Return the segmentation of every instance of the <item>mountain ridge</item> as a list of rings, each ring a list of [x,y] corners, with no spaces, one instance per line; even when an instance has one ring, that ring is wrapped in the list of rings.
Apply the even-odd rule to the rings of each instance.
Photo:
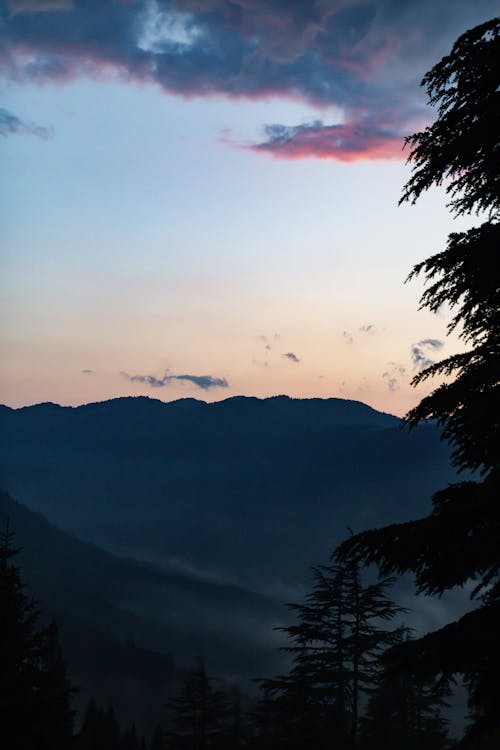
[[[164,402],[146,397],[128,397],[76,407],[38,406],[0,412],[0,484],[27,506],[42,513],[61,528],[120,555],[154,559],[165,565],[175,560],[186,569],[204,570],[211,580],[231,580],[256,591],[293,586],[305,577],[308,566],[325,557],[350,527],[358,529],[392,520],[404,520],[426,511],[432,491],[454,476],[448,464],[449,448],[439,440],[437,429],[429,424],[410,432],[400,429],[400,420],[361,403],[340,399],[296,399],[282,396],[268,398],[236,397],[210,403],[195,400]]]
[[[371,413],[376,413],[399,421],[398,417],[387,412],[381,411],[359,400],[330,397],[325,398],[317,397],[302,398],[289,396],[285,394],[276,395],[262,398],[253,396],[238,395],[211,402],[190,397],[186,397],[167,401],[149,396],[140,395],[136,396],[123,396],[75,405],[62,405],[52,401],[40,402],[16,407],[12,407],[5,404],[0,404],[0,408],[15,412],[21,412],[31,410],[38,410],[51,408],[76,411],[91,408],[130,403],[147,403],[176,408],[191,406],[195,407],[219,408],[220,406],[244,402],[277,403],[288,403],[349,405],[366,410]]]

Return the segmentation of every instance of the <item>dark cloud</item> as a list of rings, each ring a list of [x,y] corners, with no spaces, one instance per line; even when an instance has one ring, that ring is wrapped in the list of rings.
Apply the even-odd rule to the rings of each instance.
[[[428,339],[423,339],[411,346],[410,352],[414,369],[421,371],[433,365],[436,361],[429,356],[430,353],[435,352],[444,346],[444,342],[438,339],[426,338]]]
[[[370,334],[374,334],[375,332],[375,326],[372,324],[364,324],[366,325],[362,325],[359,329],[360,332]]]
[[[91,369],[82,369],[81,372],[81,374],[87,375],[91,374],[95,374],[95,370]]]
[[[195,375],[181,374],[182,375],[172,376],[176,381],[187,381],[192,383],[201,389],[206,390],[215,387],[221,387],[226,388],[230,386],[226,378],[219,378],[208,375],[203,375],[199,376]]]
[[[358,158],[383,159],[400,157],[401,138],[429,117],[424,96],[417,85],[424,72],[448,50],[458,34],[492,15],[491,0],[407,0],[367,0],[178,0],[73,0],[11,0],[2,3],[0,62],[4,75],[19,83],[70,80],[77,76],[97,76],[114,71],[121,79],[155,83],[171,94],[207,96],[213,94],[251,98],[277,96],[301,99],[320,109],[333,106],[339,110],[339,120],[325,124],[321,119],[309,123],[268,125],[262,142],[250,148],[287,158],[311,156],[351,161]]]
[[[220,387],[225,388],[229,387],[228,381],[224,378],[217,378],[210,375],[194,375],[186,374],[174,375],[167,371],[163,376],[159,377],[152,375],[131,375],[122,371],[122,375],[132,382],[142,383],[148,385],[153,388],[160,388],[168,386],[177,381],[183,381],[192,383],[197,387],[203,390],[208,390],[215,387]]]
[[[350,332],[346,330],[342,331],[342,336],[344,340],[344,342],[350,345],[354,344],[354,338]]]
[[[22,134],[34,135],[43,138],[48,138],[51,133],[49,129],[45,127],[28,122],[22,120],[14,114],[5,109],[0,108],[0,135],[3,136]]]
[[[286,352],[288,353],[284,353],[280,356],[287,359],[291,362],[295,363],[299,363],[301,361],[300,359],[295,353],[291,352]]]

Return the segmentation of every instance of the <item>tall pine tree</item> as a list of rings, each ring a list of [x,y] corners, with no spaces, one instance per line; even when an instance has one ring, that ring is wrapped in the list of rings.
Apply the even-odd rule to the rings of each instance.
[[[278,747],[307,748],[312,741],[316,748],[328,748],[334,740],[338,748],[354,747],[358,738],[361,698],[375,685],[379,669],[379,655],[397,639],[396,630],[386,627],[403,610],[389,599],[387,591],[393,581],[389,578],[370,584],[363,584],[358,564],[320,566],[313,570],[314,586],[303,604],[290,604],[290,608],[297,616],[297,624],[282,628],[292,644],[283,648],[292,655],[292,667],[287,675],[261,681],[265,696],[259,707],[261,734]]]

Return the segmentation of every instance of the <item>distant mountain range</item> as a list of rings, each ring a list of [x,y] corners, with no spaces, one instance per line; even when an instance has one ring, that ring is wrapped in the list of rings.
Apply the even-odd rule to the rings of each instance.
[[[272,628],[290,620],[282,602],[301,600],[311,566],[326,562],[333,548],[349,532],[427,513],[432,492],[453,479],[448,450],[431,424],[410,432],[400,428],[399,420],[356,401],[281,398],[233,398],[210,404],[190,398],[168,403],[146,398],[126,398],[72,408],[49,403],[18,409],[0,407],[0,484],[7,492],[0,493],[0,523],[8,516],[23,550],[21,562],[29,587],[61,625],[64,648],[76,682],[82,686],[81,700],[92,692],[103,701],[112,701],[125,719],[132,715],[145,727],[159,717],[167,695],[179,684],[184,669],[202,656],[211,672],[241,680],[279,671],[283,658],[275,648],[282,640]]]
[[[31,508],[40,511],[60,527],[116,553],[146,559],[215,582],[230,583],[288,598],[305,576],[310,565],[323,561],[351,527],[356,530],[400,519],[408,519],[428,510],[432,491],[452,479],[447,446],[440,441],[435,427],[425,426],[411,433],[400,428],[398,419],[359,402],[336,399],[293,399],[282,396],[265,399],[238,397],[211,404],[189,398],[167,403],[143,397],[119,399],[72,408],[48,403],[14,410],[3,406],[0,412],[0,486]]]

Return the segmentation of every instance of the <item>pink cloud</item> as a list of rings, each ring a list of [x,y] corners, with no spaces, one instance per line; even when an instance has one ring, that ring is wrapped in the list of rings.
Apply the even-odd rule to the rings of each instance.
[[[276,158],[292,160],[306,158],[332,159],[343,162],[351,162],[361,160],[396,160],[404,158],[403,150],[404,136],[398,132],[392,131],[371,123],[353,121],[336,125],[324,125],[320,120],[312,123],[293,127],[278,125],[266,126],[267,140],[250,146],[252,151],[270,154]]]

